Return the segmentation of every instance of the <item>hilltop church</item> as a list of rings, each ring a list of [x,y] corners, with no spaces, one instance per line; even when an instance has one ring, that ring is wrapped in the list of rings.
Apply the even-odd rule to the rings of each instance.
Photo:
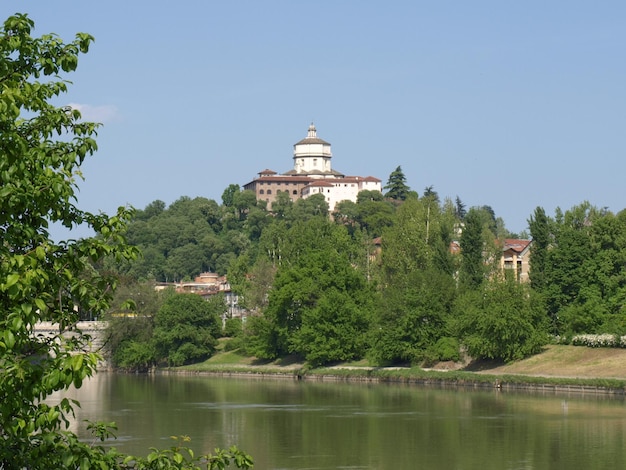
[[[244,185],[244,189],[254,191],[257,199],[266,201],[269,211],[279,192],[286,191],[292,201],[318,194],[323,194],[331,212],[339,201],[349,200],[356,202],[358,192],[365,190],[382,191],[381,180],[374,177],[347,176],[331,168],[331,144],[317,137],[316,129],[313,123],[308,128],[307,137],[294,144],[293,169],[281,174],[268,169],[261,171],[255,179]]]

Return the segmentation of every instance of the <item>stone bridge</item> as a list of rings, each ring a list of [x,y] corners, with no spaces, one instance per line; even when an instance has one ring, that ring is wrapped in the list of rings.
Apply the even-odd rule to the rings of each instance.
[[[82,321],[77,323],[77,328],[81,330],[82,332],[91,336],[88,352],[97,352],[104,356],[105,356],[105,360],[98,365],[99,370],[108,368],[108,362],[103,349],[106,339],[106,330],[108,326],[108,322],[100,321]],[[33,331],[35,335],[40,334],[50,336],[56,336],[59,332],[59,326],[57,323],[47,322],[41,322],[36,324]],[[63,335],[69,337],[76,333],[68,332]]]

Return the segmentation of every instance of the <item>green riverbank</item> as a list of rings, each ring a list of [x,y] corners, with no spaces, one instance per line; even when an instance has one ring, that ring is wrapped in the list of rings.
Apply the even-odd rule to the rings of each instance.
[[[444,363],[435,365],[431,370],[418,367],[373,367],[365,361],[341,364],[320,368],[309,368],[306,364],[288,359],[283,359],[271,362],[260,361],[252,357],[242,356],[235,351],[218,353],[203,363],[170,369],[173,373],[216,374],[226,376],[270,376],[309,380],[362,381],[366,382],[401,383],[446,387],[513,389],[540,391],[626,394],[626,349],[605,349],[555,345],[549,345],[542,353],[518,362],[507,364],[484,362],[474,362],[467,364]]]

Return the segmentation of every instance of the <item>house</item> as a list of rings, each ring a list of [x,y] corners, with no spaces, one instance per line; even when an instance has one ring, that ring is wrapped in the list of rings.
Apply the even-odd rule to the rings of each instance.
[[[265,200],[269,211],[279,192],[287,192],[291,200],[304,199],[317,194],[323,194],[331,212],[335,208],[336,204],[345,200],[356,202],[358,193],[364,190],[370,190],[382,192],[381,180],[375,177],[347,176],[332,168],[331,161],[332,157],[331,144],[319,138],[314,123],[309,126],[306,138],[294,144],[293,161],[293,168],[285,173],[280,174],[268,169],[261,171],[255,179],[243,186],[244,190],[250,190],[254,192],[258,200]]]
[[[226,318],[240,318],[245,319],[245,311],[238,303],[238,296],[232,290],[225,276],[220,276],[216,273],[210,272],[203,272],[193,280],[195,281],[188,281],[169,283],[159,283],[154,289],[161,290],[167,288],[174,288],[177,293],[194,293],[206,299],[221,292],[224,296],[224,300],[227,305],[227,311],[223,319],[224,322]]]
[[[531,240],[512,239],[506,239],[495,242],[501,246],[501,254],[497,264],[501,270],[514,270],[516,278],[520,282],[528,282],[530,269],[530,257],[532,242]],[[460,255],[462,251],[459,241],[452,241],[449,246],[449,252],[454,255]],[[489,255],[489,260],[484,262],[490,265],[494,258]],[[488,256],[484,251],[483,256]]]
[[[530,260],[530,255],[532,240],[508,239],[502,240],[502,254],[500,258],[500,268],[507,270],[515,270],[516,278],[521,282],[529,282]]]

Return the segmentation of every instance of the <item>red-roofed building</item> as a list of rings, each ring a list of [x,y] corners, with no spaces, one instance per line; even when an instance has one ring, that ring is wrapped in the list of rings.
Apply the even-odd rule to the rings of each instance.
[[[258,177],[243,186],[245,190],[251,190],[255,192],[257,200],[263,200],[267,202],[267,208],[271,211],[271,206],[280,192],[287,192],[292,201],[318,194],[323,194],[331,212],[339,201],[349,200],[356,202],[358,192],[366,190],[382,191],[381,179],[373,177],[347,176],[331,168],[331,144],[317,137],[316,128],[312,123],[309,127],[307,137],[294,144],[294,168],[280,175],[273,171],[268,169],[261,171]]]
[[[527,282],[529,279],[530,264],[529,266],[530,254],[530,249],[532,244],[532,240],[503,239],[502,255],[500,259],[500,266],[502,269],[515,270],[517,279],[521,282]]]

